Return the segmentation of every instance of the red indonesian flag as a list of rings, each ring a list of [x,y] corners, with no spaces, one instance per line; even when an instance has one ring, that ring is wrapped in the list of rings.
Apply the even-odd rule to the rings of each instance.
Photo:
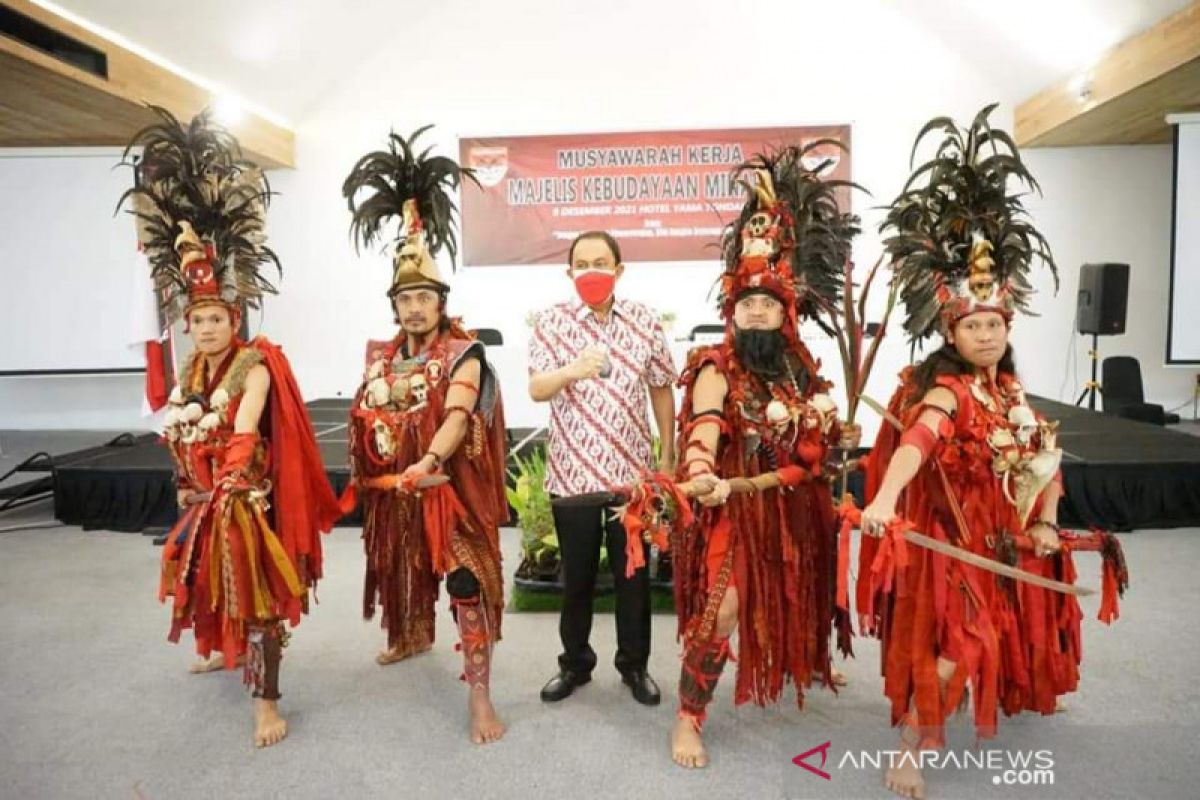
[[[148,260],[139,244],[135,264],[132,270],[130,330],[128,345],[131,349],[138,349],[144,352],[146,368],[146,377],[142,407],[144,416],[149,416],[166,405],[169,393],[167,364],[169,356],[169,347],[161,327],[155,287]]]
[[[839,140],[848,150],[829,145],[814,149],[811,169],[828,159],[827,178],[850,179],[850,128],[847,124],[798,127],[466,138],[460,140],[460,163],[475,170],[479,185],[466,181],[461,192],[464,265],[562,264],[573,238],[586,230],[606,230],[617,238],[627,261],[718,261],[717,247],[723,228],[739,214],[746,197],[744,188],[730,178],[733,169],[758,154],[822,139]],[[840,192],[839,201],[848,206],[848,192]]]

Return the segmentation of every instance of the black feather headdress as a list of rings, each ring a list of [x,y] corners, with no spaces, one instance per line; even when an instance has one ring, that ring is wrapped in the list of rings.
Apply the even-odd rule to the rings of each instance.
[[[394,133],[389,134],[387,149],[370,152],[358,160],[343,183],[342,192],[352,216],[350,230],[356,249],[386,241],[394,245],[392,293],[404,288],[429,284],[444,291],[449,287],[441,280],[433,257],[444,248],[449,254],[453,268],[457,255],[455,224],[457,207],[449,192],[459,189],[463,177],[475,181],[473,170],[459,166],[452,158],[430,155],[431,147],[417,153],[414,147],[419,137],[433,126],[427,124],[406,138]],[[393,237],[385,232],[386,224],[394,217],[399,223]]]
[[[276,288],[262,272],[268,264],[281,274],[278,256],[266,245],[265,214],[272,194],[263,171],[242,158],[236,139],[213,121],[205,109],[185,126],[165,108],[149,106],[161,119],[137,133],[125,150],[121,164],[133,167],[136,185],[121,195],[118,210],[129,200],[131,212],[139,221],[139,239],[148,259],[168,322],[176,320],[193,303],[218,301],[236,307],[241,303],[257,308],[263,295],[276,293]],[[142,147],[141,158],[130,158],[135,147]]]
[[[1011,318],[1014,311],[1027,312],[1032,289],[1028,276],[1034,260],[1041,260],[1051,271],[1057,288],[1059,276],[1047,241],[1028,219],[1022,200],[1021,187],[1040,193],[1039,185],[1022,161],[1017,146],[1009,134],[990,125],[988,118],[997,105],[991,104],[980,111],[965,131],[947,116],[933,119],[920,130],[913,145],[913,159],[921,142],[928,134],[940,131],[943,135],[932,159],[915,168],[899,196],[892,202],[882,227],[885,248],[892,259],[901,299],[906,306],[906,330],[914,343],[947,328],[964,315],[980,310],[996,310]]]
[[[862,189],[852,182],[822,177],[835,162],[818,154],[831,146],[844,151],[844,144],[834,139],[819,139],[802,146],[788,146],[771,153],[760,154],[735,168],[733,178],[747,187],[750,195],[738,218],[729,225],[721,241],[725,271],[721,283],[721,306],[726,319],[730,319],[738,296],[751,289],[771,291],[789,307],[789,318],[793,329],[803,317],[821,321],[819,315],[837,307],[843,284],[843,270],[851,254],[852,238],[860,232],[859,218],[839,207],[839,194],[848,189]]]

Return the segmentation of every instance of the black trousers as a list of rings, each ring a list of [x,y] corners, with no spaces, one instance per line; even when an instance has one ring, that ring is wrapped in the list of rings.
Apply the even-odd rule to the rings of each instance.
[[[614,663],[619,672],[645,670],[650,650],[651,619],[648,570],[644,567],[636,571],[632,577],[626,578],[626,535],[620,520],[608,507],[599,505],[563,507],[555,505],[553,512],[561,559],[564,588],[560,627],[560,636],[564,650],[559,657],[559,668],[581,674],[591,674],[598,658],[588,642],[593,620],[593,596],[599,564],[599,549],[605,539],[614,580],[617,650]],[[645,563],[649,562],[648,545],[643,545],[647,550]]]

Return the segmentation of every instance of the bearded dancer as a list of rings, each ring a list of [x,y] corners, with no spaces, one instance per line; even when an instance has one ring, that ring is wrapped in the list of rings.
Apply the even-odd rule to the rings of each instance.
[[[799,335],[799,322],[836,303],[841,272],[858,219],[839,211],[835,193],[843,182],[825,181],[803,165],[809,149],[826,143],[818,142],[804,149],[791,147],[741,166],[737,177],[750,179],[751,197],[722,242],[727,268],[721,280],[721,311],[727,325],[723,344],[692,351],[681,382],[685,389],[678,449],[684,454],[678,477],[711,485],[694,525],[673,535],[676,604],[684,647],[678,718],[671,737],[672,758],[683,767],[704,767],[709,760],[700,735],[706,711],[727,660],[733,659],[730,636],[738,630],[735,704],[776,702],[789,680],[796,684],[798,706],[812,680],[834,686],[829,640],[835,626],[843,653],[850,652],[847,615],[835,611],[836,519],[824,464],[830,447],[858,445],[854,430],[844,438],[827,382]],[[730,497],[729,477],[751,477],[778,471],[792,487]]]

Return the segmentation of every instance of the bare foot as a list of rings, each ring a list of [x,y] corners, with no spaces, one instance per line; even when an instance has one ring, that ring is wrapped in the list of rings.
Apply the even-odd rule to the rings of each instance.
[[[708,763],[707,754],[693,716],[680,713],[671,734],[671,748],[673,761],[681,766],[689,769],[706,767]]]
[[[255,729],[254,737],[255,746],[260,748],[274,745],[283,740],[287,734],[287,722],[279,713],[276,700],[254,699]]]
[[[218,654],[209,657],[208,659],[198,661],[190,665],[188,669],[190,674],[205,674],[211,672],[222,670],[224,667],[224,655]],[[244,655],[237,657],[235,664],[236,667],[244,666],[245,660]]]
[[[848,685],[848,677],[839,669],[831,665],[830,681],[833,686],[838,687],[843,687]],[[818,670],[814,670],[812,674],[812,679],[818,683],[823,682],[824,676],[822,672]]]
[[[885,786],[891,791],[901,797],[923,800],[925,796],[925,783],[918,765],[918,754],[907,746],[903,746],[900,757],[885,771]]]
[[[404,649],[398,647],[382,650],[376,657],[376,663],[381,666],[385,666],[396,663],[410,657],[429,651],[432,647],[432,643],[426,643],[414,648]]]
[[[477,744],[488,744],[498,741],[506,731],[506,727],[497,716],[490,699],[490,694],[486,688],[470,689],[468,707],[470,716],[471,740]]]
[[[190,665],[188,669],[190,674],[203,674],[223,669],[224,665],[224,658],[220,653],[209,657],[208,659],[202,659]]]

